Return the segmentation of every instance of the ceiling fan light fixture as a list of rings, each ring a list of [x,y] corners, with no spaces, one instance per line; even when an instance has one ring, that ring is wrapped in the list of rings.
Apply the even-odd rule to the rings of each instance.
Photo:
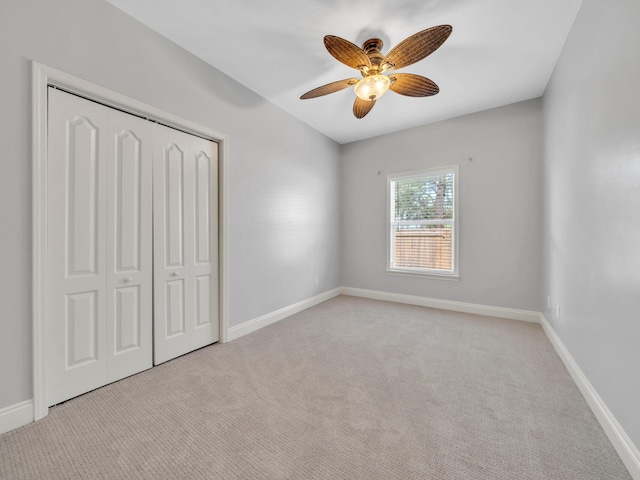
[[[384,73],[411,65],[427,57],[441,46],[453,31],[451,25],[440,25],[426,29],[411,36],[400,42],[385,55],[380,52],[384,42],[378,38],[372,38],[364,42],[361,48],[349,41],[334,35],[325,35],[324,42],[326,49],[335,59],[352,68],[360,71],[363,78],[351,78],[340,80],[315,88],[299,97],[305,99],[315,98],[342,90],[353,86],[357,97],[353,105],[353,115],[359,119],[367,115],[380,97],[390,90],[398,94],[410,97],[427,97],[439,93],[439,87],[432,80],[419,75],[407,73],[394,73],[387,77]]]
[[[385,75],[370,75],[360,80],[354,87],[354,91],[359,98],[366,101],[373,101],[378,99],[386,93],[391,83],[390,79]]]

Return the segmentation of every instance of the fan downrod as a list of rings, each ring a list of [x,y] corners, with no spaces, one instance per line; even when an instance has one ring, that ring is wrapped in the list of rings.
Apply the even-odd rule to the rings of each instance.
[[[380,71],[380,66],[384,58],[381,52],[383,45],[383,41],[378,38],[372,38],[365,41],[362,46],[362,49],[369,58],[371,63],[371,67],[368,73],[372,73]]]

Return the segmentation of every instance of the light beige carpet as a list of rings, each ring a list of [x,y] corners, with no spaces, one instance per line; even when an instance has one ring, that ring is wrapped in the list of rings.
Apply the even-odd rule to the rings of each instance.
[[[211,346],[54,407],[46,419],[0,436],[0,479],[503,479],[622,480],[630,477],[539,325],[341,296],[228,344]]]

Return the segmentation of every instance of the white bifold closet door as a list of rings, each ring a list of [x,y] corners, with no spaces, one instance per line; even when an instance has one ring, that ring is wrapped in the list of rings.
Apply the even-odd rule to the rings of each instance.
[[[57,90],[50,88],[48,110],[46,299],[47,339],[47,401],[53,405],[219,340],[218,294],[217,144]]]
[[[218,268],[217,189],[218,153],[217,144],[161,125],[156,125],[154,132],[154,300],[155,307],[154,328],[154,363],[157,364],[219,340],[218,299]]]
[[[48,197],[46,286],[47,324],[47,401],[52,405],[151,367],[152,361],[152,123],[49,87],[48,152],[47,175]]]

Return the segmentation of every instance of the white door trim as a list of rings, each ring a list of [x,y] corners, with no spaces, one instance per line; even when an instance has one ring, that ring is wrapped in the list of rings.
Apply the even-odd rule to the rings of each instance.
[[[227,300],[228,230],[228,153],[229,137],[224,134],[130,98],[105,88],[34,61],[32,65],[32,252],[33,259],[32,278],[33,295],[32,299],[33,317],[33,394],[34,420],[38,420],[49,414],[46,393],[46,364],[47,352],[45,288],[46,273],[47,191],[47,87],[53,86],[114,108],[217,142],[219,146],[219,265],[220,339],[222,344],[228,341],[228,304]]]

